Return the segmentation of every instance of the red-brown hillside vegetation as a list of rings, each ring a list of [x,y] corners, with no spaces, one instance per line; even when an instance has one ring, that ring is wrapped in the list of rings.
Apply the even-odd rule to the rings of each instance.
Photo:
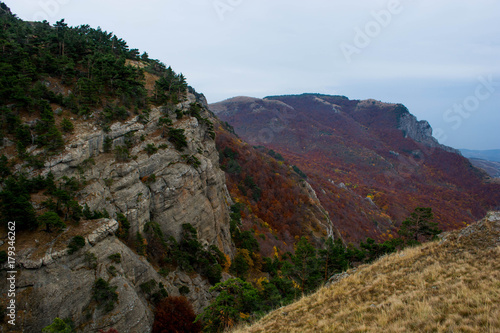
[[[322,207],[303,178],[294,171],[291,166],[281,160],[280,156],[265,148],[253,147],[240,139],[226,126],[218,125],[216,129],[217,133],[216,141],[220,156],[221,167],[225,170],[228,189],[233,199],[240,204],[244,231],[253,229],[263,255],[270,256],[274,254],[274,246],[280,252],[293,251],[293,245],[300,236],[308,236],[312,240],[318,241],[321,237],[327,236],[327,231],[330,226],[326,211]]]
[[[352,100],[339,96],[305,94],[301,95],[269,97],[264,99],[239,97],[211,105],[211,109],[223,120],[233,125],[236,133],[251,144],[262,145],[279,153],[291,164],[296,165],[306,173],[322,204],[328,212],[332,221],[347,240],[356,241],[368,236],[381,239],[392,236],[403,219],[417,206],[431,207],[441,228],[447,230],[462,226],[483,216],[488,209],[494,209],[500,205],[500,188],[499,184],[485,183],[485,174],[471,165],[469,161],[450,148],[440,145],[430,134],[430,126],[425,122],[418,122],[403,105],[377,102]]]

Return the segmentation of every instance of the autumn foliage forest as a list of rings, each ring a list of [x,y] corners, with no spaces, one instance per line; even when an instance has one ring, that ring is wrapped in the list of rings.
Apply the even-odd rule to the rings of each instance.
[[[319,207],[318,202],[308,195],[304,179],[300,176],[301,170],[283,161],[283,156],[263,147],[253,147],[243,141],[231,132],[232,128],[226,124],[217,127],[216,141],[220,156],[221,166],[226,173],[227,186],[232,198],[238,203],[241,210],[243,229],[252,230],[260,245],[262,255],[270,256],[275,253],[274,247],[280,252],[293,251],[293,244],[302,236],[311,236],[311,240],[317,240],[326,236],[325,227],[328,222],[325,212]]]
[[[332,221],[347,242],[357,242],[369,237],[382,241],[395,237],[401,222],[416,207],[423,206],[432,208],[441,229],[446,230],[456,229],[483,217],[487,210],[498,208],[500,204],[500,185],[489,181],[485,173],[473,167],[468,160],[447,147],[441,146],[424,136],[420,143],[410,136],[402,126],[403,119],[412,119],[409,111],[402,104],[391,104],[370,100],[366,101],[350,100],[346,97],[314,94],[275,96],[262,99],[239,97],[214,104],[210,106],[220,119],[234,126],[235,132],[244,140],[256,146],[262,145],[280,155],[291,165],[296,165],[306,176]],[[422,131],[418,126],[426,127],[421,123],[416,121],[408,131]]]

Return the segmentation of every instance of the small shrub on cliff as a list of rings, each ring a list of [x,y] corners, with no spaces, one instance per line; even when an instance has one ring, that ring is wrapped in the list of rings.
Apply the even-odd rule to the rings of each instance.
[[[115,253],[107,257],[110,259],[110,260],[116,263],[120,263],[121,261],[121,254],[119,253]]]
[[[109,214],[106,209],[103,209],[103,211],[93,210],[92,212],[87,204],[85,204],[81,212],[86,219],[91,220],[99,219],[104,218],[108,218],[110,217]]]
[[[148,281],[141,284],[140,283],[140,288],[142,292],[148,295],[149,295],[152,293],[156,286],[156,281],[153,279],[152,279]]]
[[[173,124],[173,123],[171,119],[167,116],[163,116],[159,118],[158,123],[159,126],[165,126],[163,125],[170,126]]]
[[[86,251],[84,255],[84,260],[88,268],[92,269],[96,269],[97,267],[97,258],[95,254],[89,251]]]
[[[158,284],[159,290],[152,294],[151,299],[151,300],[155,305],[159,304],[162,300],[169,296],[167,291],[162,283],[161,282]]]
[[[108,282],[101,278],[95,281],[93,288],[93,300],[98,303],[98,307],[103,308],[105,312],[109,312],[109,311],[113,310],[114,306],[118,299],[118,295],[116,292],[117,286],[111,286]]]
[[[68,245],[69,253],[70,254],[77,252],[77,251],[85,246],[85,238],[79,235],[73,237]]]
[[[65,227],[66,227],[65,223],[63,222],[57,213],[49,211],[45,213],[38,217],[38,221],[40,225],[45,225],[47,230],[45,231],[50,232],[54,229],[59,230]]]
[[[184,133],[185,131],[186,130],[182,129],[169,128],[168,132],[169,138],[168,140],[173,143],[176,149],[180,151],[185,147],[187,147],[187,140]]]
[[[182,333],[194,333],[201,332],[201,324],[198,322],[194,323],[195,319],[195,314],[191,304],[189,302],[184,296],[170,296],[159,303],[156,309],[152,333],[159,333],[175,332]]]
[[[57,317],[56,317],[51,324],[42,329],[42,333],[73,333],[74,331],[70,323],[67,322],[67,320],[63,320]]]
[[[189,287],[188,287],[184,285],[182,285],[182,286],[178,288],[180,294],[185,295],[189,293],[190,291]]]
[[[202,107],[200,104],[196,103],[191,103],[190,106],[189,111],[188,111],[190,116],[195,117],[199,122],[202,118],[201,115]]]
[[[156,175],[154,174],[150,174],[152,175],[142,177],[141,180],[141,181],[147,185],[149,185],[155,182],[156,180]]]
[[[155,154],[158,150],[158,148],[154,145],[156,144],[147,144],[147,145],[145,149],[148,155],[149,156]]]
[[[120,213],[117,213],[117,220],[119,223],[119,228],[117,234],[118,237],[122,239],[124,239],[128,238],[130,226],[130,223],[124,214]]]
[[[114,277],[117,275],[117,270],[115,266],[112,265],[108,267],[107,270],[110,275]]]
[[[103,146],[103,151],[106,153],[111,151],[112,147],[113,141],[110,137],[106,136],[104,139]]]
[[[136,235],[135,247],[138,254],[144,256],[146,255],[147,242],[140,232],[137,232]]]
[[[128,148],[125,146],[116,146],[115,149],[115,160],[120,162],[124,162],[129,160],[130,158],[130,154]]]
[[[201,164],[201,163],[197,157],[193,155],[182,155],[182,157],[187,164],[193,166],[194,168],[198,168]]]
[[[63,119],[61,122],[61,127],[64,133],[69,133],[73,132],[74,128],[74,126],[72,122],[68,119],[67,118],[63,118]]]

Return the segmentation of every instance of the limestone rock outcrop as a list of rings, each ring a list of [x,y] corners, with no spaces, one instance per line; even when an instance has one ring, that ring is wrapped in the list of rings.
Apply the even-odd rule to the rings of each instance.
[[[161,276],[145,258],[140,256],[111,234],[104,238],[105,233],[101,232],[96,243],[87,243],[84,248],[71,255],[62,250],[58,258],[51,258],[50,262],[44,259],[35,266],[25,265],[26,259],[19,258],[23,266],[18,269],[16,294],[17,310],[17,321],[16,328],[20,332],[37,332],[52,322],[53,318],[71,318],[78,332],[95,332],[99,329],[115,328],[120,332],[150,332],[154,318],[153,310],[148,301],[148,295],[141,289],[144,284],[154,282],[152,290],[157,291],[162,285],[169,295],[179,295],[179,286],[187,286],[190,292],[186,295],[197,312],[209,304],[213,297],[208,291],[210,286],[207,280],[196,274],[188,275],[179,271],[170,272],[166,277]],[[107,312],[93,300],[94,284],[100,277],[116,288],[119,298],[112,311]],[[121,259],[119,263],[112,261],[109,256],[119,254]],[[101,227],[107,226],[106,222]],[[6,280],[4,275],[2,281]]]
[[[214,141],[206,127],[194,117],[185,117],[177,120],[174,111],[170,115],[174,128],[184,129],[188,147],[181,151],[177,151],[172,143],[162,136],[163,129],[159,127],[158,121],[164,111],[159,108],[151,109],[148,122],[143,122],[138,116],[124,123],[117,122],[111,125],[108,133],[88,123],[80,124],[63,153],[48,159],[42,174],[53,173],[56,179],[66,176],[84,177],[87,185],[80,193],[80,204],[87,203],[91,210],[107,210],[111,217],[120,212],[130,220],[132,234],[142,231],[145,224],[151,220],[159,223],[164,233],[179,238],[182,224],[191,223],[197,230],[200,239],[206,243],[214,244],[226,253],[232,252],[229,228],[229,218],[227,206],[231,199],[225,186],[225,176],[218,163],[218,155]],[[112,149],[126,145],[133,146],[129,149],[130,159],[121,161],[116,159],[113,153],[104,153],[104,143],[106,139],[112,141]],[[194,95],[190,94],[187,101],[177,107],[185,112],[196,99]],[[168,146],[150,155],[145,150],[148,144]],[[210,113],[204,109],[202,116],[209,119]],[[188,164],[192,160],[200,162],[198,166]]]
[[[405,137],[409,137],[416,141],[424,144],[432,148],[439,148],[449,152],[454,153],[461,155],[460,151],[451,147],[441,144],[432,136],[433,131],[432,128],[428,122],[424,120],[418,121],[415,116],[408,112],[402,114],[399,119],[399,129],[402,130],[405,135]]]
[[[144,231],[145,224],[151,221],[159,225],[164,235],[180,239],[183,224],[190,223],[197,231],[200,242],[205,246],[214,245],[231,258],[234,251],[229,229],[229,208],[231,201],[226,185],[224,172],[219,168],[219,158],[211,125],[212,115],[205,106],[195,117],[190,115],[191,103],[207,104],[204,100],[190,93],[187,100],[168,111],[160,107],[150,110],[149,118],[131,117],[126,122],[116,122],[107,128],[98,126],[97,113],[85,121],[75,120],[75,131],[65,137],[66,146],[62,153],[49,157],[41,170],[27,169],[31,176],[53,174],[56,180],[73,177],[84,184],[75,197],[81,206],[87,205],[90,211],[108,212],[110,218],[82,222],[78,225],[70,225],[47,244],[42,241],[28,239],[20,243],[17,249],[17,296],[18,332],[39,332],[56,317],[72,319],[78,332],[95,332],[112,327],[121,332],[150,332],[154,318],[151,295],[144,291],[144,283],[149,283],[149,290],[157,291],[163,288],[170,295],[179,295],[179,288],[184,285],[190,289],[186,296],[192,303],[196,312],[200,312],[214,297],[209,291],[210,285],[206,279],[195,273],[188,275],[178,270],[160,275],[154,266],[115,236],[120,226],[116,218],[119,212],[129,220],[131,238]],[[100,277],[116,288],[118,299],[113,310],[106,312],[93,299],[94,284]],[[184,131],[186,146],[179,150],[169,139],[168,128],[159,124],[160,117],[168,117],[171,121],[170,128]],[[85,247],[72,254],[67,249],[68,241],[76,234],[85,238]],[[0,290],[5,290],[6,270],[1,270]],[[121,260],[115,263],[108,257],[120,253]],[[33,202],[37,208],[41,208],[39,203]],[[179,118],[174,111],[184,115]],[[32,148],[32,153],[37,154],[36,148]]]

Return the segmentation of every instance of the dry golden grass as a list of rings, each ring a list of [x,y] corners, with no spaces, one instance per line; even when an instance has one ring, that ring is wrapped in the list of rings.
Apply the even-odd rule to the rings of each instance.
[[[424,332],[500,332],[500,220],[490,221],[485,219],[462,230],[449,233],[443,241],[429,243],[381,258],[373,264],[360,267],[348,277],[329,287],[323,288],[311,296],[305,297],[295,303],[272,312],[253,325],[236,329],[233,333],[246,332]]]

